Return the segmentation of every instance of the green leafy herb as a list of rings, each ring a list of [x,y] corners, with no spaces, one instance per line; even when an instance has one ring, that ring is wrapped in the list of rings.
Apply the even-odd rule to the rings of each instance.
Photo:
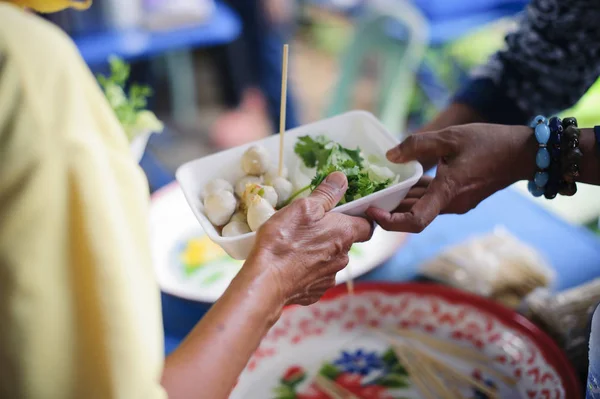
[[[346,148],[322,136],[315,137],[305,136],[299,138],[295,146],[295,152],[303,161],[308,168],[316,168],[317,173],[311,182],[310,189],[314,190],[330,174],[337,171],[344,173],[348,180],[348,189],[344,197],[339,204],[343,204],[364,197],[387,187],[394,181],[390,178],[385,178],[383,173],[373,173],[374,167],[381,171],[383,167],[373,166],[365,167],[368,162],[363,157],[359,148],[354,150]]]
[[[323,136],[320,136],[315,139],[309,136],[304,136],[299,138],[295,146],[295,153],[298,154],[308,168],[316,168],[320,160],[325,159],[329,156],[329,152],[325,149],[326,141]]]
[[[163,124],[157,118],[153,112],[146,110],[147,104],[147,100],[152,94],[152,88],[142,85],[132,84],[127,94],[126,87],[130,74],[130,66],[119,58],[113,56],[109,60],[111,76],[98,75],[97,79],[104,92],[106,97],[131,142],[137,135],[150,132],[159,132],[163,130]]]
[[[349,160],[353,161],[354,165],[362,168],[364,160],[360,153],[360,149],[353,150],[343,147],[339,144],[332,141],[323,136],[319,136],[314,139],[309,136],[304,136],[299,138],[296,144],[295,149],[296,154],[299,155],[307,167],[321,169],[329,164],[337,164]]]

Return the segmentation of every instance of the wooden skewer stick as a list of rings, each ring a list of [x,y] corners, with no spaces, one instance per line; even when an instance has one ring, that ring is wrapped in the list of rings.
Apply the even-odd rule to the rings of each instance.
[[[415,384],[422,395],[424,397],[427,399],[436,399],[431,393],[422,377],[409,360],[405,355],[403,351],[403,348],[397,345],[393,345],[392,348],[397,357],[401,364],[403,364],[409,374],[410,378]]]
[[[482,362],[489,362],[490,358],[484,354],[468,348],[457,345],[450,344],[447,342],[428,335],[406,329],[396,329],[395,332],[402,337],[412,339],[419,341],[427,346],[434,348],[450,355],[457,356],[466,359]]]
[[[439,372],[457,381],[460,381],[469,386],[473,386],[485,393],[492,399],[498,398],[497,391],[490,388],[484,384],[469,376],[453,368],[426,351],[416,348],[412,349],[420,358],[421,363],[424,360],[431,364],[431,366]],[[370,328],[375,332],[382,336],[391,344],[394,351],[403,364],[405,365],[411,377],[418,372],[409,362],[403,352],[404,341],[399,341],[403,339],[401,338],[390,336],[384,332],[378,329]],[[418,382],[420,376],[413,380],[422,391],[421,385],[423,381]],[[429,395],[427,394],[423,392],[424,395]]]
[[[401,337],[414,339],[429,347],[433,348],[448,355],[470,361],[476,365],[476,367],[480,369],[487,374],[499,379],[505,383],[512,386],[516,385],[517,380],[487,365],[491,360],[488,356],[474,350],[456,345],[451,344],[445,341],[426,335],[420,334],[416,332],[404,329],[396,330]]]
[[[314,380],[315,384],[328,395],[333,399],[362,399],[355,395],[351,392],[332,381],[321,375],[317,375]]]
[[[454,377],[454,379],[461,380],[469,385],[474,386],[481,391],[493,399],[498,399],[498,392],[477,380],[471,377],[466,375],[459,371],[448,365],[444,362],[438,359],[434,356],[429,354],[424,351],[419,350],[419,355],[425,358],[434,365],[435,368],[442,373]]]
[[[427,382],[429,380],[429,385],[432,389],[438,398],[447,399],[458,399],[452,396],[448,391],[443,382],[438,375],[437,371],[434,366],[432,366],[430,362],[423,362],[418,353],[406,345],[403,345],[404,351],[409,356],[408,360],[413,362],[417,372],[424,376]]]
[[[283,48],[282,82],[281,98],[280,119],[280,141],[279,162],[279,166],[278,173],[281,178],[283,175],[283,169],[284,165],[283,161],[284,157],[284,135],[286,128],[287,94],[288,68],[289,49],[289,45],[285,44]]]
[[[352,275],[351,270],[349,265],[347,265],[346,268],[347,275],[348,279],[346,282],[346,284],[348,295],[353,296],[354,294],[354,282],[352,278]]]
[[[319,376],[319,375],[315,377],[314,382],[317,387],[326,394],[332,399],[344,399],[342,395],[333,387],[329,384],[331,383],[324,378],[324,377]]]
[[[454,396],[454,398],[459,399],[469,399],[463,395],[462,394],[456,385],[451,385],[450,390],[451,392]]]

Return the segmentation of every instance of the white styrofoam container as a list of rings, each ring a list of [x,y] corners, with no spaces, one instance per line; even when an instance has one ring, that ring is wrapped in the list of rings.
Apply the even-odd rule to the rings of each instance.
[[[265,139],[221,152],[186,163],[177,170],[176,177],[193,212],[210,239],[223,248],[231,257],[241,260],[246,259],[253,247],[256,234],[250,233],[236,237],[222,237],[205,215],[200,193],[207,183],[216,178],[223,178],[233,183],[244,175],[240,165],[242,155],[248,147],[258,144],[264,146],[273,156],[273,162],[277,161],[279,150],[279,135],[274,135]],[[313,136],[324,135],[348,148],[360,147],[365,154],[385,157],[385,152],[399,143],[372,114],[362,111],[353,111],[338,116],[299,127],[285,133],[284,155],[285,163],[291,174],[300,160],[293,150],[298,137],[308,135]],[[390,211],[396,208],[404,198],[412,186],[419,180],[423,173],[422,167],[417,161],[402,165],[389,163],[387,166],[401,177],[399,183],[365,197],[337,207],[333,211],[355,216],[364,216],[364,212],[371,206]]]

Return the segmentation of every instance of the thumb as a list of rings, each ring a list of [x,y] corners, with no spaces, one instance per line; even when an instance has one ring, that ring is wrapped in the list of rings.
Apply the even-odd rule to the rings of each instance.
[[[340,172],[334,172],[329,175],[311,194],[309,198],[319,204],[326,213],[333,209],[342,198],[346,191],[348,186],[348,182],[346,176]]]

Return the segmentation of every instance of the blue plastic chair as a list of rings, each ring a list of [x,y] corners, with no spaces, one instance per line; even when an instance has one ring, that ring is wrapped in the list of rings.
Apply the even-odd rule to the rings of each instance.
[[[415,77],[428,45],[428,30],[424,17],[409,2],[398,2],[394,0],[376,0],[369,3],[361,18],[357,22],[356,32],[340,63],[341,73],[328,110],[327,115],[332,116],[349,110],[352,92],[359,77],[364,61],[376,54],[382,61],[379,76],[379,88],[375,114],[390,131],[401,134],[405,129],[408,108],[415,82]],[[389,35],[388,31],[391,24],[402,27],[405,35],[400,40]]]

